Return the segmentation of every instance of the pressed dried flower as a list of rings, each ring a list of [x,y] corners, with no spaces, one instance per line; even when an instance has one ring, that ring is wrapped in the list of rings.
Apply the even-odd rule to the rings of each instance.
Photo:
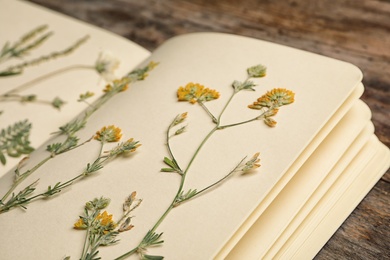
[[[157,62],[151,61],[147,64],[149,65],[147,66],[149,70],[153,69],[158,66],[159,63]]]
[[[220,94],[216,91],[208,88],[205,88],[204,86],[197,83],[189,83],[184,87],[180,86],[177,92],[177,96],[179,101],[188,101],[193,104],[197,102],[201,102],[210,101],[219,98]]]
[[[139,141],[135,141],[133,140],[135,139],[131,138],[129,139],[125,142],[123,143],[123,147],[125,152],[134,152],[137,148],[141,146],[142,145],[137,142]]]
[[[179,124],[183,122],[187,117],[188,113],[186,112],[184,113],[183,113],[177,116],[174,120],[174,121],[172,125],[174,126]]]
[[[270,109],[265,112],[264,116],[266,117],[270,117],[274,116],[278,113],[279,109],[280,108],[272,108],[274,109]]]
[[[242,169],[242,172],[245,173],[253,169],[260,167],[259,161],[260,163],[260,158],[258,158],[260,154],[260,153],[256,152],[258,153],[254,154],[252,158],[248,161],[247,161]]]
[[[175,135],[179,135],[183,133],[187,130],[187,126],[184,126],[175,131]]]
[[[105,126],[99,131],[97,131],[95,137],[94,135],[94,139],[104,142],[116,142],[120,140],[122,136],[121,130],[120,128],[113,125],[109,125],[111,126]]]
[[[80,217],[78,221],[74,224],[74,228],[77,229],[86,229],[87,227],[86,223],[84,222],[83,218]]]
[[[107,93],[115,91],[122,92],[128,89],[128,85],[127,83],[123,84],[120,84],[119,80],[115,80],[114,79],[113,84],[107,84],[103,90],[103,92]]]
[[[275,88],[273,89],[257,99],[257,102],[255,102],[251,105],[247,106],[252,109],[257,109],[259,110],[265,107],[269,107],[267,108],[274,107],[279,107],[285,105],[290,104],[294,102],[295,93],[289,90],[282,88]]]
[[[79,95],[79,100],[77,101],[83,101],[95,95],[93,94],[95,93],[88,91],[86,93],[82,94]]]
[[[93,210],[95,209],[100,210],[105,208],[109,205],[111,200],[108,198],[101,197],[99,198],[95,198],[94,200],[90,201],[85,204],[85,208],[89,210]]]
[[[248,75],[251,77],[262,77],[266,76],[266,67],[260,64],[259,65],[253,66],[247,69]]]
[[[107,228],[114,229],[116,226],[115,222],[112,219],[113,215],[111,213],[110,216],[107,212],[107,211],[102,212],[104,213],[99,213],[96,218],[96,220],[100,221],[100,225]]]
[[[111,52],[101,52],[95,64],[95,68],[98,73],[107,81],[109,82],[116,78],[114,72],[119,66],[120,60],[113,56]]]
[[[103,92],[107,93],[112,91],[113,90],[113,86],[111,84],[107,84],[103,90]]]
[[[257,85],[254,82],[247,80],[243,82],[242,82],[235,80],[232,84],[232,85],[236,92],[243,90],[250,90],[255,91],[254,87]]]
[[[148,76],[148,72],[154,69],[159,63],[157,63],[152,61],[151,60],[147,66],[143,68],[137,69],[129,73],[126,77],[130,79],[137,80],[143,80]]]
[[[132,194],[128,196],[123,205],[123,211],[125,211],[129,210],[132,204],[136,199],[136,194],[137,194],[135,190],[134,192],[130,193]]]
[[[129,217],[124,221],[126,222],[122,223],[118,230],[119,232],[123,232],[131,230],[133,227],[134,229],[134,225],[130,224],[131,220],[131,217]]]
[[[137,148],[141,146],[138,141],[134,141],[134,140],[135,139],[131,138],[126,141],[119,144],[115,147],[110,150],[109,152],[110,156],[117,156],[124,153],[128,153],[135,152]]]
[[[270,127],[275,127],[277,123],[274,119],[270,117],[266,117],[265,119],[264,117],[264,123]]]

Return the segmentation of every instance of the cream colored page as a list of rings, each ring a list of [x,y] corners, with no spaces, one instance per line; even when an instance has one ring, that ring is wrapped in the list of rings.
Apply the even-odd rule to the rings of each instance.
[[[59,127],[69,121],[88,106],[82,102],[77,102],[79,95],[88,91],[96,93],[88,102],[92,102],[101,95],[106,82],[93,68],[74,68],[81,65],[93,67],[100,53],[107,53],[119,60],[119,67],[114,71],[116,78],[130,71],[150,54],[147,50],[123,38],[111,33],[30,3],[16,1],[0,0],[0,44],[1,48],[8,41],[11,45],[28,32],[42,25],[48,25],[47,30],[37,35],[36,39],[48,32],[53,32],[52,36],[38,47],[32,50],[25,57],[11,59],[0,63],[0,71],[6,70],[9,66],[40,57],[56,51],[62,51],[70,46],[80,39],[86,36],[90,37],[85,43],[68,55],[33,66],[25,68],[21,75],[5,77],[0,77],[0,95],[3,95],[17,87],[45,75],[64,68],[73,67],[74,69],[68,70],[31,85],[17,93],[11,94],[30,95],[36,95],[38,100],[51,101],[58,97],[67,103],[58,110],[49,104],[40,102],[28,103],[0,100],[0,130],[17,122],[28,119],[32,126],[30,137],[31,145],[36,148],[49,139],[51,133],[57,131]],[[6,166],[0,165],[0,176],[15,166],[22,157],[14,158],[7,157]]]
[[[340,176],[345,171],[346,165],[351,162],[359,151],[373,132],[373,127],[371,122],[369,124],[354,142],[348,150],[343,156],[340,160],[329,173],[318,188],[312,195],[299,212],[279,236],[277,240],[272,244],[272,248],[267,251],[266,258],[272,258],[274,253],[276,253],[284,244],[288,240],[292,233],[296,230],[298,226],[302,224],[313,209],[315,207],[319,207],[319,203],[324,195],[328,190]],[[315,249],[320,251],[320,248]]]
[[[288,248],[278,254],[279,259],[286,259],[284,258],[295,259],[310,258],[314,257],[318,252],[312,249],[322,247],[335,231],[371,189],[389,167],[390,163],[390,155],[388,147],[379,142],[374,135],[367,144],[365,148],[368,152],[371,148],[371,152],[375,154],[365,166],[350,172],[350,176],[346,176],[344,182],[336,183],[334,189],[326,195],[321,203],[325,207],[321,208],[316,208],[307,221],[302,229],[299,230],[297,240],[289,240]]]
[[[7,257],[20,258],[32,255],[36,258],[54,258],[68,255],[79,257],[84,237],[83,232],[73,230],[72,226],[82,212],[84,203],[96,197],[105,196],[113,199],[108,211],[115,216],[119,216],[122,200],[135,189],[144,202],[134,214],[133,223],[135,227],[129,232],[121,234],[118,245],[100,249],[103,259],[118,256],[136,245],[170,204],[179,187],[180,175],[173,173],[161,173],[159,168],[166,167],[162,161],[168,155],[166,147],[166,129],[178,113],[188,112],[187,129],[184,134],[172,138],[170,144],[177,161],[182,168],[186,167],[197,147],[214,126],[212,120],[200,106],[176,100],[176,88],[190,82],[198,82],[219,91],[222,96],[217,100],[206,103],[211,113],[218,116],[232,93],[231,83],[235,80],[245,80],[247,67],[261,63],[269,67],[266,78],[255,79],[257,92],[244,91],[237,94],[221,119],[223,125],[243,121],[259,115],[259,111],[251,110],[246,107],[267,91],[275,87],[290,89],[296,93],[296,102],[281,109],[275,118],[278,122],[277,127],[270,128],[260,121],[221,130],[212,135],[200,151],[187,174],[184,190],[201,189],[219,180],[235,167],[246,155],[249,159],[255,152],[261,152],[261,168],[254,173],[242,176],[238,173],[208,192],[173,209],[156,231],[163,232],[164,246],[154,248],[150,253],[164,255],[168,259],[207,259],[214,255],[225,242],[237,229],[320,130],[325,123],[352,92],[361,79],[361,73],[354,67],[345,63],[273,44],[235,36],[205,33],[182,36],[170,40],[153,53],[150,59],[160,63],[146,80],[135,84],[127,91],[112,99],[107,105],[92,116],[87,125],[79,134],[80,140],[85,140],[103,126],[114,124],[122,128],[125,139],[133,137],[143,143],[137,152],[128,158],[120,158],[110,163],[97,174],[78,183],[55,198],[30,205],[27,211],[13,210],[0,216],[1,236]],[[82,170],[88,162],[94,161],[99,148],[98,142],[93,141],[65,155],[55,158],[40,168],[26,183],[30,183],[39,177],[41,189],[57,182],[67,180]],[[32,241],[30,246],[22,251],[15,250],[14,241],[21,236]],[[11,178],[10,174],[0,180],[1,190],[4,190]],[[26,167],[33,165],[42,156],[38,151]],[[43,247],[51,249],[43,252],[34,250]],[[18,223],[17,229],[8,223]]]
[[[289,168],[274,186],[253,212],[239,228],[218,253],[216,257],[218,258],[225,258],[229,253],[252,226],[254,224],[273,201],[279,193],[283,190],[285,186],[308,159],[321,143],[329,134],[340,121],[345,114],[346,114],[361,95],[363,91],[363,84],[358,84],[354,91],[333,115],[316,135],[310,143]]]
[[[351,159],[351,155],[347,158],[342,156],[348,147],[348,154],[356,155],[361,147],[361,143],[365,143],[373,131],[365,131],[369,133],[360,134],[361,130],[367,123],[370,114],[368,108],[359,102],[343,118],[340,122],[314,152],[292,179],[245,235],[239,243],[228,256],[227,259],[234,259],[241,257],[251,259],[263,259],[269,249],[284,230],[301,210],[303,206],[322,182],[333,170],[333,165],[348,164]],[[350,148],[351,143],[356,143],[360,143]],[[344,161],[340,162],[341,158]]]

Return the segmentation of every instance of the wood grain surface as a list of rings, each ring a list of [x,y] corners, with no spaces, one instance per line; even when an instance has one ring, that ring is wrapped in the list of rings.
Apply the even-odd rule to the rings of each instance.
[[[230,0],[221,1],[213,0],[97,0],[66,0],[62,1],[46,0],[29,0],[41,5],[106,29],[129,39],[152,51],[164,41],[174,36],[186,33],[204,31],[223,32],[253,37],[309,51],[353,63],[363,71],[365,90],[362,100],[368,104],[373,113],[372,120],[376,128],[375,134],[390,148],[390,0],[345,0],[329,1],[323,0],[313,1],[307,0],[265,1],[245,0],[240,1]],[[390,259],[390,170],[386,173],[317,255],[315,259]]]

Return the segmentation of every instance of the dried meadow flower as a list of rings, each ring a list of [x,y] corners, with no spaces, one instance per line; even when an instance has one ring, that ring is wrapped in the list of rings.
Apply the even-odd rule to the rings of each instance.
[[[262,77],[266,76],[266,67],[260,64],[259,65],[253,66],[247,69],[248,75],[251,77]]]
[[[109,125],[111,126],[104,126],[101,130],[97,131],[95,137],[94,135],[94,139],[104,142],[116,142],[120,140],[122,136],[122,133],[120,128],[113,125]]]
[[[100,223],[100,226],[104,227],[104,232],[106,232],[110,230],[112,230],[116,227],[116,223],[112,220],[113,216],[112,214],[108,214],[107,211],[102,212],[104,213],[99,213],[96,218]]]
[[[120,62],[117,58],[113,56],[111,52],[101,52],[95,64],[95,68],[98,73],[108,82],[110,82],[115,79],[115,73],[114,75],[115,70],[119,67]]]
[[[203,102],[210,101],[216,99],[218,99],[220,96],[219,92],[216,91],[208,88],[205,88],[204,86],[197,83],[189,83],[184,87],[180,86],[177,92],[177,96],[179,101],[188,101],[193,104],[197,102]]]
[[[260,167],[259,161],[260,163],[260,158],[258,158],[259,156],[261,154],[257,152],[257,153],[253,155],[253,156],[250,160],[246,162],[242,169],[242,172],[245,173],[246,173],[253,169]]]
[[[80,217],[78,221],[74,224],[74,228],[77,229],[86,229],[88,227],[86,223],[84,222],[84,218],[82,217]]]
[[[282,88],[275,88],[273,89],[257,99],[257,102],[255,102],[251,105],[247,106],[252,109],[256,109],[260,110],[264,107],[269,107],[267,108],[274,107],[279,107],[285,105],[290,104],[294,102],[295,93],[289,90]]]
[[[179,115],[175,118],[173,123],[172,125],[174,126],[179,124],[183,122],[184,122],[184,121],[187,117],[188,113],[186,112],[184,113],[183,113]]]

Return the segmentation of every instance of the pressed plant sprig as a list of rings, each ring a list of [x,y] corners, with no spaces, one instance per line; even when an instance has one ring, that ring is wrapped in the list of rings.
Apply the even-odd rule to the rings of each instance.
[[[60,109],[66,102],[60,98],[56,97],[50,101],[51,100],[44,100],[38,99],[36,95],[33,94],[29,95],[10,94],[6,94],[4,95],[0,95],[0,102],[12,102],[14,101],[22,103],[36,103],[48,105],[52,106],[53,108]]]
[[[0,131],[0,160],[1,164],[6,165],[6,159],[5,154],[11,157],[15,157],[15,158],[31,153],[34,149],[30,144],[29,138],[31,127],[31,122],[30,124],[27,119],[16,123],[5,128]]]
[[[62,68],[40,76],[30,81],[24,83],[12,89],[5,93],[0,96],[0,101],[5,101],[12,98],[16,99],[19,98],[19,101],[35,101],[33,100],[25,100],[21,99],[25,96],[17,95],[18,93],[32,87],[36,84],[52,77],[72,70],[77,70],[81,69],[92,70],[96,71],[98,74],[108,82],[110,82],[114,79],[115,75],[115,71],[119,65],[119,60],[112,55],[108,52],[101,52],[98,57],[94,65],[78,64],[72,65]],[[35,96],[34,94],[29,96]]]
[[[38,27],[23,35],[19,40],[12,44],[8,42],[4,44],[0,52],[0,63],[4,62],[12,58],[20,58],[28,54],[32,50],[40,45],[45,41],[54,33],[48,32],[42,35],[41,34],[48,29],[48,25],[42,25]]]
[[[0,102],[8,102],[15,101],[23,103],[38,103],[50,105],[55,108],[59,109],[66,103],[61,98],[57,97],[50,101],[48,100],[39,100],[35,94],[20,95],[19,92],[26,89],[43,80],[65,71],[73,69],[82,69],[89,68],[87,69],[95,68],[92,66],[78,65],[74,65],[43,75],[23,84],[8,91],[0,95]],[[22,73],[23,69],[26,67],[40,64],[42,62],[46,61],[70,54],[71,53],[88,40],[89,36],[84,36],[69,47],[61,51],[53,52],[47,55],[9,67],[4,71],[0,71],[0,76],[9,76]],[[18,49],[22,43],[30,39],[35,34],[32,33],[22,38],[21,42],[18,43],[11,47],[3,46],[7,48],[3,51],[6,58],[8,54],[13,56],[11,57],[20,57],[26,55],[31,48],[39,45],[35,43],[22,49]],[[47,27],[42,25],[41,29],[45,29]],[[46,39],[48,37],[42,37],[42,39]]]
[[[124,142],[119,143],[116,147],[112,148],[108,151],[103,152],[103,146],[107,143],[114,142],[118,142],[122,136],[121,129],[112,125],[107,127],[103,127],[93,138],[96,140],[100,141],[101,146],[99,154],[93,162],[87,164],[83,172],[79,174],[67,181],[63,182],[59,182],[54,185],[50,185],[47,190],[41,193],[34,195],[35,187],[38,182],[38,180],[21,191],[17,194],[12,193],[11,197],[8,201],[0,200],[0,214],[16,207],[21,207],[26,209],[27,205],[41,198],[49,198],[59,193],[64,189],[74,184],[79,180],[86,178],[94,174],[103,168],[107,162],[123,154],[133,153],[140,146],[139,142],[131,138]],[[53,145],[48,149],[56,150],[58,146]]]
[[[126,258],[129,256],[137,253],[141,259],[163,259],[163,256],[146,255],[146,251],[150,247],[163,244],[162,233],[155,232],[159,226],[173,209],[182,203],[192,199],[206,191],[211,189],[216,186],[221,184],[236,172],[246,173],[259,167],[259,153],[257,153],[249,160],[245,162],[245,158],[240,161],[230,172],[223,177],[200,190],[192,189],[184,190],[187,175],[192,165],[200,152],[208,140],[216,131],[239,125],[245,124],[257,120],[262,120],[269,126],[275,126],[266,121],[276,114],[279,107],[284,105],[291,104],[294,100],[294,93],[288,90],[282,89],[275,89],[267,93],[258,99],[258,101],[248,107],[261,110],[261,114],[253,119],[248,120],[228,125],[222,125],[221,121],[223,114],[235,95],[243,90],[249,90],[254,91],[255,83],[249,80],[252,78],[260,78],[266,76],[266,67],[262,65],[257,65],[247,69],[248,77],[244,82],[234,81],[232,85],[234,91],[217,117],[206,107],[205,102],[217,99],[220,95],[217,91],[209,89],[197,83],[189,83],[184,87],[180,87],[177,92],[178,101],[187,101],[193,104],[198,103],[207,113],[215,124],[215,125],[201,142],[195,151],[186,167],[182,167],[176,159],[170,145],[170,138],[185,131],[176,131],[172,134],[174,127],[182,123],[187,118],[187,113],[180,114],[172,121],[167,130],[166,141],[169,157],[165,157],[163,161],[168,167],[162,168],[161,172],[176,172],[180,177],[180,183],[176,194],[171,203],[154,225],[147,233],[139,245],[117,258],[117,260]]]
[[[77,132],[84,128],[90,116],[115,95],[128,89],[129,85],[138,81],[143,80],[147,77],[149,72],[153,70],[159,63],[151,62],[149,64],[142,68],[131,71],[119,80],[115,80],[104,88],[104,93],[93,105],[89,107],[81,118],[78,118],[60,127],[58,132],[54,133],[60,136],[65,136],[65,140],[60,143],[55,143],[48,145],[47,150],[50,154],[45,158],[33,167],[22,172],[20,171],[23,165],[21,162],[15,171],[15,178],[13,183],[10,188],[0,200],[0,204],[5,202],[6,200],[13,192],[24,180],[48,161],[56,157],[56,156],[77,148],[78,147],[89,141],[88,140],[80,144],[78,144]],[[117,147],[119,153],[123,147]]]
[[[87,35],[77,40],[75,43],[64,49],[59,51],[55,51],[45,55],[40,56],[40,57],[25,61],[16,65],[9,66],[9,67],[2,71],[0,71],[0,77],[12,76],[16,75],[21,74],[26,67],[35,66],[42,63],[64,56],[68,55],[77,49],[89,39],[89,35]],[[31,46],[34,48],[38,46],[41,43],[48,38],[51,34],[46,35],[41,38],[42,40],[37,41],[39,44],[35,43],[29,46],[24,49],[15,51],[9,51],[6,53],[17,53],[18,57],[25,55],[28,51],[32,49]]]
[[[102,246],[107,246],[116,244],[119,240],[115,239],[120,233],[131,230],[134,226],[130,223],[132,217],[129,216],[136,208],[140,206],[142,199],[137,199],[135,190],[128,196],[123,204],[123,209],[122,216],[118,221],[114,221],[112,215],[107,213],[107,211],[102,212],[103,209],[107,208],[110,203],[110,199],[102,197],[93,200],[86,203],[84,209],[84,213],[74,225],[74,228],[78,230],[85,230],[86,234],[83,248],[80,260],[96,259],[100,259],[98,249]],[[71,259],[68,257],[64,259]]]
[[[55,108],[60,109],[66,102],[57,97],[51,101],[43,100],[39,100],[36,95],[32,94],[26,95],[17,94],[20,92],[32,87],[33,86],[38,83],[49,78],[68,71],[82,69],[93,70],[95,71],[108,82],[112,81],[113,77],[115,77],[115,70],[119,64],[119,60],[117,59],[108,52],[101,52],[99,56],[94,65],[71,65],[51,72],[47,74],[43,75],[23,84],[16,87],[10,90],[5,93],[0,95],[0,102],[9,101],[17,101],[23,103],[31,102],[38,103],[49,104]],[[90,107],[90,104],[85,100],[95,94],[91,92],[86,92],[85,94],[81,94],[79,101],[86,102]]]

